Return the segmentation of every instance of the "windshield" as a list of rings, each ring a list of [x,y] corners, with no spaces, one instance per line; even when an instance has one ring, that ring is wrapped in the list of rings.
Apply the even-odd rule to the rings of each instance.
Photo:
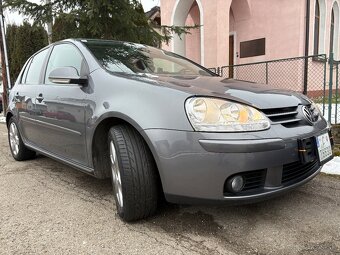
[[[104,68],[111,72],[134,74],[172,75],[189,75],[212,76],[209,72],[199,66],[194,64],[182,57],[172,53],[155,48],[147,46],[132,43],[111,41],[83,40],[82,41],[99,61]]]

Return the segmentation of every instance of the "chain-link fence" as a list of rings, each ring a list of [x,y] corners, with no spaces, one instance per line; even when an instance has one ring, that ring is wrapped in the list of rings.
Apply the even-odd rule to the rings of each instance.
[[[270,85],[270,86],[299,92],[305,94],[313,100],[319,107],[325,117],[333,123],[340,123],[340,111],[339,88],[340,62],[335,62],[328,59],[326,55],[311,56],[281,59],[269,61],[218,67],[218,68],[209,69],[223,77]]]

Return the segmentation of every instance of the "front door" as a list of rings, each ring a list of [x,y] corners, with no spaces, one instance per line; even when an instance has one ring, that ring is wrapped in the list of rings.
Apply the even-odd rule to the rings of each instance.
[[[61,85],[50,82],[48,78],[49,74],[56,68],[71,66],[76,68],[80,74],[85,65],[84,59],[81,53],[73,44],[64,43],[55,45],[52,51],[47,64],[43,84],[40,86],[37,98],[36,107],[36,112],[40,113],[36,119],[40,126],[41,138],[40,144],[42,148],[55,155],[72,161],[82,165],[88,165],[85,130],[86,93],[83,87],[75,84],[69,84]]]
[[[230,35],[229,38],[229,78],[233,78],[234,76],[234,72],[233,68],[234,62],[234,35]]]

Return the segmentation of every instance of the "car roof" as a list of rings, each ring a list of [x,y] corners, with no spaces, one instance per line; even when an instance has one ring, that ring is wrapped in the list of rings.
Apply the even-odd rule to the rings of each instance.
[[[126,41],[117,40],[107,39],[102,39],[84,38],[70,38],[68,39],[67,39],[55,42],[53,43],[56,44],[62,42],[76,42],[83,43],[84,41],[95,42],[111,42],[119,44],[127,43],[132,44],[137,46],[152,47],[154,46],[152,46],[139,43],[132,42]]]

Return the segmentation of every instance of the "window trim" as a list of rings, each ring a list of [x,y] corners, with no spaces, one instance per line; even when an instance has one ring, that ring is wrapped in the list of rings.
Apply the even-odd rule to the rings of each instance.
[[[62,86],[59,84],[53,84],[46,83],[46,77],[47,67],[50,60],[50,58],[55,47],[59,45],[65,45],[67,44],[72,46],[79,52],[83,59],[85,66],[87,72],[89,72],[89,66],[86,59],[84,55],[81,51],[74,43],[62,41],[63,42],[58,42],[52,45],[52,46],[49,53],[44,67],[42,76],[43,76],[42,80],[42,84],[48,86]],[[67,86],[70,86],[68,83]],[[80,73],[79,75],[81,75]]]

